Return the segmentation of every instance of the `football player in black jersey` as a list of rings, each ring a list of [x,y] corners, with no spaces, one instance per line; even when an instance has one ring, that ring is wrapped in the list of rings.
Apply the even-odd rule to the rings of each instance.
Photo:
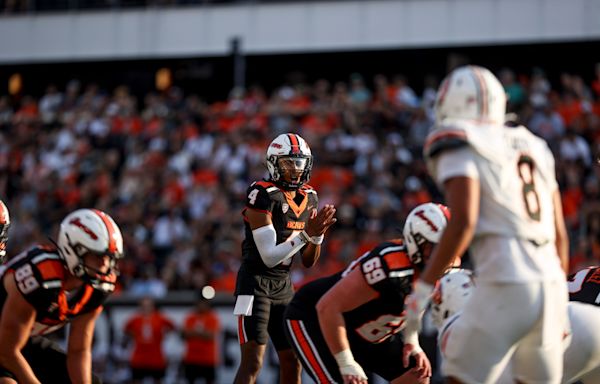
[[[92,341],[96,319],[101,312],[104,301],[114,291],[116,279],[116,262],[123,256],[123,242],[121,232],[112,218],[102,211],[90,209],[79,209],[70,214],[62,221],[56,247],[37,246],[11,259],[0,268],[0,383],[86,383],[99,382],[92,375]],[[60,328],[70,322],[67,354],[43,336]]]
[[[4,262],[6,258],[6,245],[8,238],[8,232],[10,225],[10,218],[8,209],[2,200],[0,200],[0,263]]]
[[[591,266],[572,274],[568,278],[568,284],[570,301],[577,301],[598,306],[600,306],[600,267],[596,266]]]
[[[242,263],[238,272],[235,294],[237,298],[234,313],[238,318],[238,333],[241,349],[241,361],[234,383],[241,384],[254,383],[261,369],[267,341],[270,337],[277,351],[280,364],[280,382],[287,384],[300,383],[300,363],[287,341],[283,328],[283,313],[287,304],[293,296],[293,289],[290,277],[290,266],[295,255],[300,255],[304,266],[311,267],[318,259],[325,232],[335,221],[335,208],[329,204],[318,210],[317,192],[307,184],[311,172],[313,160],[310,148],[298,134],[281,134],[271,142],[267,151],[266,162],[270,176],[268,180],[255,182],[248,187],[246,205],[243,212],[246,235],[242,245]]]
[[[406,220],[402,239],[383,242],[350,264],[345,270],[333,275],[310,282],[297,292],[285,312],[286,333],[306,370],[316,383],[368,383],[363,368],[379,375],[395,384],[406,383],[428,383],[432,368],[423,350],[415,351],[410,367],[405,368],[402,362],[403,341],[400,332],[404,326],[404,303],[406,296],[412,292],[413,282],[424,264],[434,244],[439,240],[449,218],[447,207],[432,203],[425,203],[413,209]]]

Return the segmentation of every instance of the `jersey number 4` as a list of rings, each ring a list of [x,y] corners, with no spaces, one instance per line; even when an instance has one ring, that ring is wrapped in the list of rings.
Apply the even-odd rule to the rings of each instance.
[[[526,155],[520,155],[517,165],[519,176],[522,182],[522,196],[524,200],[526,210],[528,215],[532,220],[539,221],[541,220],[541,210],[539,197],[535,187],[534,177],[535,163],[531,157]]]
[[[259,192],[259,190],[257,189],[253,189],[248,195],[247,197],[249,201],[250,204],[253,205],[256,203],[257,196]]]

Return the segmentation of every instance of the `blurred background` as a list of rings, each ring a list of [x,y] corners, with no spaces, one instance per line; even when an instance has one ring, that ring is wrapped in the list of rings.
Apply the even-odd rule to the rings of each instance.
[[[600,171],[596,163],[600,153],[600,4],[594,0],[411,0],[335,1],[91,0],[0,0],[0,196],[9,208],[13,222],[8,245],[9,256],[57,235],[57,226],[67,213],[79,207],[95,207],[111,213],[124,233],[126,258],[121,265],[120,287],[98,324],[94,354],[95,368],[108,383],[132,382],[129,368],[134,358],[135,330],[127,328],[134,315],[153,306],[141,298],[151,297],[165,320],[150,341],[164,351],[168,384],[183,379],[179,364],[188,352],[180,332],[199,301],[208,303],[218,320],[215,345],[204,346],[217,366],[217,383],[231,383],[239,358],[235,320],[231,314],[236,273],[240,262],[243,231],[241,212],[249,183],[265,176],[264,156],[268,143],[278,134],[290,131],[302,135],[311,147],[316,161],[310,183],[318,190],[321,204],[335,203],[339,222],[328,233],[318,267],[292,269],[296,286],[336,271],[383,239],[397,237],[405,216],[416,204],[442,198],[427,175],[421,154],[423,141],[432,123],[432,107],[438,82],[455,66],[470,63],[487,66],[500,78],[509,96],[509,108],[530,130],[547,140],[554,153],[570,237],[572,270],[600,263]],[[276,383],[277,359],[271,354],[261,374],[261,383]]]

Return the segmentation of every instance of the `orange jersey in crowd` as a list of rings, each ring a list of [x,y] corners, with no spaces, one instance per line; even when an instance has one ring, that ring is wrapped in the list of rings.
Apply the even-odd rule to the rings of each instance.
[[[188,331],[201,330],[215,333],[216,334],[213,338],[209,339],[198,337],[191,337],[186,339],[186,349],[183,362],[187,364],[210,366],[219,364],[217,338],[221,327],[218,317],[212,310],[201,314],[195,312],[188,315],[184,322],[184,329]]]
[[[134,315],[127,323],[125,327],[125,331],[134,341],[134,348],[130,363],[132,367],[139,368],[162,369],[166,368],[166,361],[162,349],[162,342],[166,333],[175,329],[174,324],[167,318],[158,312],[155,312],[148,316],[140,315]]]

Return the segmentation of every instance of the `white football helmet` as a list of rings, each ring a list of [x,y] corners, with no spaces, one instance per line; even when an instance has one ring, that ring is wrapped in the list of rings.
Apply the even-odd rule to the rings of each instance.
[[[442,327],[446,319],[461,311],[474,289],[474,282],[471,270],[460,269],[454,268],[447,272],[439,281],[433,293],[431,304],[431,315],[432,321],[439,330]]]
[[[313,162],[311,151],[305,140],[297,134],[289,133],[278,135],[269,145],[266,156],[266,163],[270,176],[270,180],[283,188],[292,190],[299,188],[310,179]],[[282,163],[287,161],[287,166],[292,166],[296,172],[302,172],[298,182],[285,180],[285,167]]]
[[[444,79],[439,88],[436,96],[435,107],[436,120],[439,123],[446,119],[463,119],[492,122],[503,124],[506,112],[506,105],[507,99],[505,91],[501,83],[487,68],[469,65],[460,67],[454,70]]]
[[[442,204],[430,203],[424,203],[414,208],[409,214],[406,219],[403,230],[403,234],[404,242],[407,248],[408,256],[413,264],[418,264],[424,261],[423,256],[422,248],[427,242],[435,244],[438,243],[450,217],[450,212],[448,208]]]
[[[58,247],[59,253],[64,260],[70,272],[74,275],[92,284],[93,288],[110,290],[110,282],[105,279],[116,270],[116,262],[123,257],[123,239],[120,229],[111,217],[102,211],[94,209],[79,209],[66,216],[61,223],[58,238]],[[110,257],[110,267],[107,274],[84,264],[83,256],[89,253],[101,256],[106,255]]]
[[[6,245],[8,238],[8,232],[10,225],[10,218],[8,209],[4,203],[4,202],[0,200],[0,263],[4,262],[4,258],[6,257]]]

